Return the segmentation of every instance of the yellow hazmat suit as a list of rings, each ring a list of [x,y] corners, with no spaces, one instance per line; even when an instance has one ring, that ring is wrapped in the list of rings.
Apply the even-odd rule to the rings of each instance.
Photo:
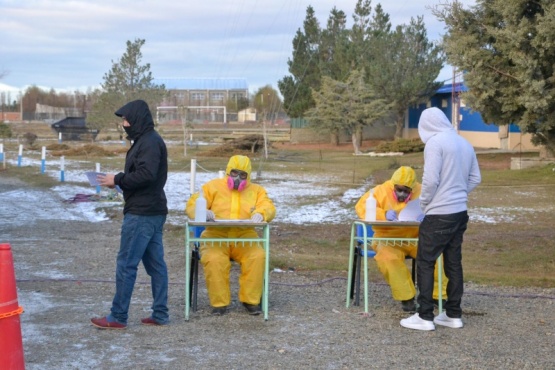
[[[230,258],[241,265],[241,274],[239,280],[239,300],[244,303],[258,306],[261,298],[265,259],[265,252],[262,246],[255,243],[226,243],[203,243],[200,250],[211,307],[224,307],[229,305],[231,300],[230,294],[229,277],[231,265]],[[262,215],[264,221],[269,222],[275,217],[275,206],[262,186],[250,183],[251,175],[251,163],[249,157],[237,155],[230,158],[226,170],[225,178],[211,180],[201,187],[207,203],[207,209],[213,211],[216,219],[250,219],[252,215],[258,213]],[[201,236],[208,238],[249,238],[258,237],[253,227],[234,227],[224,228],[206,227]],[[229,189],[228,184],[228,177],[232,169],[243,171],[248,173],[246,186],[241,190]],[[195,192],[188,201],[186,207],[186,213],[190,219],[194,219],[195,204],[199,194]]]
[[[391,288],[393,299],[400,301],[409,300],[415,297],[416,291],[408,268],[405,263],[406,255],[416,259],[417,247],[416,243],[408,246],[378,246],[374,244],[372,247],[376,252],[375,260],[380,271]],[[404,166],[395,171],[391,179],[375,187],[373,195],[377,202],[376,221],[386,221],[386,211],[393,210],[398,214],[405,208],[406,203],[397,200],[394,193],[394,186],[399,185],[411,188],[411,201],[420,197],[421,185],[417,182],[415,173],[412,168]],[[374,237],[387,238],[418,238],[418,227],[401,227],[373,226]],[[355,207],[358,217],[364,220],[366,212],[366,201],[371,192],[369,191],[360,198]],[[446,299],[447,279],[443,273],[443,299]],[[434,287],[434,298],[438,300],[437,279],[437,266],[436,269],[436,283]]]

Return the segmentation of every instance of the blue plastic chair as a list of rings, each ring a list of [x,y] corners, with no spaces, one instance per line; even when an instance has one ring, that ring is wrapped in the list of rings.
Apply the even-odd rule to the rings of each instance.
[[[361,275],[361,265],[363,257],[374,259],[376,252],[372,249],[368,249],[365,257],[364,254],[364,249],[363,245],[364,243],[363,239],[358,239],[355,251],[353,263],[351,284],[350,291],[350,298],[354,300],[353,305],[358,306],[360,305]],[[409,256],[406,256],[406,259],[412,259],[411,279],[415,282],[416,266],[416,260]],[[366,236],[371,238],[374,234],[374,231],[370,225],[366,225]],[[364,233],[363,226],[357,225],[356,235],[359,237],[363,237]]]

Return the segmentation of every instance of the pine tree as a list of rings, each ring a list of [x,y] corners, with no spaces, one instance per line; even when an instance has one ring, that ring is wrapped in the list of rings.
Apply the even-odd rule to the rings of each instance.
[[[331,138],[336,138],[339,131],[344,130],[350,133],[355,153],[360,154],[358,135],[364,127],[372,124],[388,115],[392,107],[385,99],[380,98],[377,94],[366,82],[362,71],[354,70],[350,74],[345,82],[338,81],[326,76],[322,77],[322,85],[319,91],[313,89],[313,97],[316,103],[315,107],[306,112],[306,116],[315,131],[332,133]]]
[[[320,30],[312,7],[308,7],[303,30],[298,30],[293,42],[294,47],[293,58],[288,61],[290,74],[280,80],[278,86],[284,98],[284,108],[290,117],[301,117],[310,109],[316,106],[314,98],[319,90],[323,77],[328,77],[337,82],[345,82],[353,70],[365,71],[365,80],[372,90],[391,103],[392,113],[389,122],[393,119],[396,125],[396,137],[400,137],[404,126],[404,119],[407,109],[412,105],[427,101],[442,84],[435,81],[443,65],[445,58],[440,47],[428,41],[425,27],[422,16],[411,20],[410,24],[398,26],[395,30],[391,30],[390,17],[378,3],[373,14],[370,0],[357,0],[353,16],[353,27],[346,30],[345,13],[334,7],[330,13],[326,29]],[[361,131],[357,132],[357,142],[362,141]],[[325,94],[319,99],[323,99],[334,94]],[[329,100],[330,106],[335,103]],[[311,117],[315,117],[312,110]]]
[[[334,7],[330,13],[327,23],[327,27],[322,32],[321,40],[319,46],[319,68],[322,76],[327,76],[333,79],[340,80],[345,80],[349,73],[348,52],[349,45],[348,34],[346,27],[346,14]]]
[[[471,109],[480,113],[485,121],[496,125],[517,124],[523,132],[532,134],[532,142],[537,145],[544,145],[551,154],[555,155],[555,57],[555,3],[550,0],[478,0],[474,7],[466,9],[459,2],[455,1],[434,7],[434,14],[446,24],[447,33],[444,38],[444,45],[449,63],[464,71],[464,80],[469,90],[462,97]]]
[[[127,41],[127,50],[117,63],[112,60],[112,68],[103,76],[102,92],[93,106],[91,111],[87,118],[87,122],[90,127],[99,129],[111,124],[115,125],[116,129],[120,130],[121,121],[113,114],[116,110],[128,102],[133,100],[140,99],[145,100],[148,104],[154,115],[155,113],[155,108],[162,100],[166,92],[164,85],[154,85],[149,63],[142,65],[142,57],[141,48],[145,43],[145,39],[137,39],[133,42]]]
[[[319,45],[321,34],[321,30],[318,21],[315,17],[314,9],[308,5],[305,19],[303,25],[303,30],[299,29],[296,34],[293,40],[293,58],[288,60],[290,76],[286,76],[278,82],[278,86],[281,93],[284,98],[284,109],[291,118],[301,117],[306,110],[314,106],[314,102],[311,95],[311,88],[319,88],[320,84],[321,76],[319,68]]]
[[[367,80],[379,94],[393,104],[393,110],[396,128],[395,137],[401,138],[405,120],[405,114],[410,106],[426,102],[443,83],[435,81],[443,65],[445,58],[441,48],[428,40],[425,26],[422,17],[412,18],[409,24],[397,26],[393,31],[387,32],[389,25],[383,22],[388,18],[381,14],[374,25],[378,28],[372,29],[371,50],[371,58],[367,70],[368,76]]]

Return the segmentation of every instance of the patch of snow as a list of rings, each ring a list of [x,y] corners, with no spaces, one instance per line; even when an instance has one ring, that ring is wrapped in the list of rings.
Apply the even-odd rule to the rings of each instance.
[[[353,205],[368,190],[369,185],[359,186],[345,190],[346,185],[332,182],[343,180],[324,175],[264,172],[257,181],[257,172],[253,170],[252,181],[264,186],[277,208],[275,222],[298,224],[323,223],[348,223],[357,218]],[[102,208],[109,207],[121,207],[122,203],[121,197],[114,201],[86,202],[72,203],[65,207],[60,207],[60,202],[80,194],[96,195],[96,188],[89,185],[85,173],[94,169],[90,162],[66,161],[66,169],[64,173],[65,182],[52,188],[52,192],[33,190],[23,192],[16,190],[3,193],[2,199],[10,199],[0,210],[0,215],[7,223],[21,225],[46,219],[77,220],[99,222],[109,220]],[[186,203],[191,195],[191,174],[187,172],[169,172],[165,189],[170,213],[166,222],[179,225],[184,224],[187,219],[184,211]],[[512,222],[518,219],[518,213],[533,211],[525,208],[499,208],[474,208],[469,210],[470,219],[474,222],[492,223]],[[195,192],[203,184],[219,176],[217,172],[206,172],[198,167],[195,180]],[[59,159],[48,160],[47,176],[60,179]],[[23,157],[22,165],[32,165],[40,168],[40,161]],[[100,195],[113,194],[113,191],[102,188]],[[118,172],[118,169],[100,169],[106,172]],[[522,192],[522,196],[529,195],[529,192]]]

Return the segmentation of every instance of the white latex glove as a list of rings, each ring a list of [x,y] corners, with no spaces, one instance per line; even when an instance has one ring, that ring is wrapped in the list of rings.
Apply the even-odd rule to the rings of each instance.
[[[251,216],[251,221],[256,222],[254,223],[259,223],[264,221],[262,214],[258,213],[256,213]]]
[[[213,211],[209,210],[207,210],[206,215],[207,221],[211,221],[215,220],[215,215]]]

